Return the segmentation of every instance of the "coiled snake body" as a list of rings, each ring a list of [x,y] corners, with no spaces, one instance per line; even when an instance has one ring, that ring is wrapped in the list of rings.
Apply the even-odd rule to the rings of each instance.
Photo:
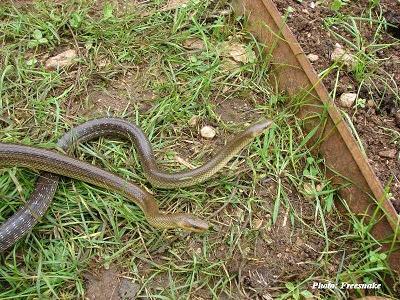
[[[11,166],[20,166],[43,171],[37,181],[35,189],[27,203],[0,226],[0,252],[5,250],[13,244],[35,225],[44,214],[49,206],[55,193],[60,175],[84,181],[94,185],[107,188],[120,193],[140,207],[151,225],[158,228],[181,228],[189,231],[200,232],[208,228],[208,223],[188,213],[174,213],[166,214],[160,212],[153,196],[142,188],[100,168],[63,154],[45,149],[15,144],[0,143],[0,167]],[[190,186],[205,181],[219,170],[235,155],[255,137],[263,133],[272,122],[268,120],[264,120],[252,125],[229,141],[209,162],[195,169],[171,174],[162,171],[157,164],[150,143],[145,135],[139,127],[119,118],[102,118],[89,121],[70,130],[58,142],[58,146],[63,150],[69,152],[76,144],[104,136],[109,136],[123,138],[132,142],[137,150],[146,177],[153,186],[164,188],[173,188]]]

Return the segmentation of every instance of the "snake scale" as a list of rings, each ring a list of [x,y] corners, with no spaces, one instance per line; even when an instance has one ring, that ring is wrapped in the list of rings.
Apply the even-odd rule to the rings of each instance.
[[[26,204],[0,226],[0,253],[12,245],[32,228],[45,213],[51,203],[57,187],[60,175],[83,181],[101,187],[110,189],[121,194],[140,207],[150,225],[161,229],[176,228],[181,228],[188,231],[201,232],[208,228],[208,223],[188,213],[161,213],[155,200],[150,193],[134,184],[116,175],[90,164],[61,153],[36,147],[5,143],[0,143],[0,167],[18,166],[42,171],[37,181],[35,189]],[[62,137],[57,144],[63,151],[70,153],[78,143],[82,143],[101,137],[116,137],[130,141],[135,146],[146,177],[153,186],[163,188],[176,188],[194,185],[205,181],[225,166],[227,162],[256,137],[262,134],[271,124],[271,120],[262,120],[250,126],[230,140],[213,158],[203,165],[195,169],[173,173],[166,173],[158,167],[151,145],[147,137],[139,127],[122,119],[116,118],[102,118],[89,121],[73,128]]]

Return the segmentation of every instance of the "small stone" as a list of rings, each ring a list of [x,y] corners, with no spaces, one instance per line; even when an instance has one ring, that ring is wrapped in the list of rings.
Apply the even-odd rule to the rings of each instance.
[[[198,124],[199,118],[198,116],[192,116],[189,120],[188,122],[189,126],[194,127]]]
[[[201,128],[200,132],[201,136],[207,139],[211,139],[215,137],[216,133],[215,129],[213,127],[209,126],[205,126]]]
[[[310,6],[313,10],[316,6],[317,5],[313,2],[312,3],[311,1]]]
[[[376,106],[374,101],[372,100],[368,100],[367,102],[367,106],[370,108],[372,108]]]
[[[336,43],[335,46],[334,50],[331,55],[331,60],[334,61],[342,62],[343,64],[352,69],[355,65],[355,60],[353,56],[345,51],[340,44]]]
[[[222,93],[226,93],[230,90],[230,86],[229,85],[225,85],[222,90]]]
[[[357,97],[357,94],[353,93],[344,93],[340,96],[339,100],[339,104],[343,107],[349,108],[352,107]]]
[[[201,39],[195,38],[189,38],[183,42],[183,47],[187,48],[185,49],[196,50],[203,50],[205,47],[204,43]]]
[[[314,62],[318,60],[319,58],[319,56],[315,54],[308,54],[307,57],[311,62]]]
[[[77,53],[74,49],[70,49],[48,59],[45,64],[45,68],[48,70],[55,70],[59,68],[66,67],[71,65],[74,63],[74,59],[77,57]]]
[[[392,159],[396,157],[397,151],[396,149],[391,149],[387,150],[381,151],[378,153],[379,156],[387,158],[392,158]]]
[[[222,56],[227,57],[238,63],[245,63],[243,64],[254,62],[256,58],[255,52],[251,49],[247,49],[245,45],[240,43],[234,42],[225,42],[221,44],[222,54]]]
[[[305,195],[304,196],[306,200],[312,200],[314,198],[313,195],[314,193],[313,188],[311,183],[305,182],[307,183],[304,183],[303,187]]]
[[[297,247],[301,247],[304,243],[304,241],[299,237],[297,237],[295,243],[295,244]]]
[[[96,63],[98,67],[104,67],[108,65],[109,63],[110,65],[110,60],[109,62],[108,58],[104,57],[100,57],[97,61],[96,59]]]
[[[263,220],[262,219],[254,218],[253,223],[253,229],[259,230],[261,227],[263,223]]]

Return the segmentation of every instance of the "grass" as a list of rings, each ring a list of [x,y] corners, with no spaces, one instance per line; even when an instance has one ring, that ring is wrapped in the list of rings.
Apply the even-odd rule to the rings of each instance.
[[[399,198],[398,179],[396,160],[393,160],[394,166],[389,166],[387,161],[380,161],[380,152],[382,147],[397,148],[396,132],[398,132],[396,117],[400,96],[397,77],[398,62],[396,58],[396,52],[400,45],[400,41],[390,29],[393,25],[390,19],[391,6],[386,4],[381,5],[380,1],[365,1],[366,5],[360,6],[349,2],[324,20],[325,27],[333,38],[342,45],[353,58],[353,63],[349,65],[342,62],[337,62],[333,64],[326,70],[321,73],[325,76],[331,76],[330,86],[332,98],[337,99],[339,93],[348,92],[356,93],[357,98],[351,109],[344,109],[342,113],[359,145],[363,152],[374,159],[372,165],[376,174],[388,191],[388,196],[395,202]],[[376,131],[367,125],[375,118],[383,121]],[[351,81],[350,85],[345,84],[346,79]]]
[[[385,257],[377,252],[381,245],[370,236],[370,228],[356,219],[348,227],[333,204],[337,192],[323,175],[323,160],[312,155],[304,145],[309,136],[301,130],[301,121],[296,118],[299,103],[278,93],[267,84],[266,59],[255,50],[264,48],[244,29],[243,20],[230,15],[213,16],[213,1],[196,2],[172,11],[160,11],[166,1],[150,1],[144,9],[124,9],[122,3],[104,3],[103,8],[91,1],[66,2],[61,4],[37,3],[26,8],[5,4],[0,9],[0,31],[2,35],[0,54],[0,115],[8,124],[0,132],[1,142],[15,142],[51,148],[68,128],[91,118],[108,114],[118,115],[138,124],[150,138],[160,164],[172,171],[186,168],[176,160],[176,155],[197,166],[209,158],[213,150],[223,145],[223,141],[240,130],[240,123],[266,115],[276,123],[263,137],[257,139],[212,180],[190,188],[174,190],[153,189],[145,180],[133,147],[123,142],[103,139],[80,146],[75,155],[80,159],[92,162],[153,191],[164,211],[189,211],[210,221],[214,227],[202,235],[189,234],[178,231],[158,231],[149,226],[138,208],[115,193],[65,178],[60,184],[51,208],[38,225],[2,257],[0,268],[0,299],[49,298],[73,299],[85,297],[88,286],[86,274],[117,265],[119,272],[140,286],[138,294],[150,299],[257,298],[299,299],[313,294],[315,298],[346,298],[352,293],[361,296],[361,291],[331,289],[320,291],[310,289],[313,281],[364,282],[383,282],[382,275],[391,276]],[[10,168],[0,171],[0,205],[0,223],[29,198],[37,173],[29,170]],[[42,67],[46,57],[67,48],[79,49],[79,59],[73,68],[49,72]],[[247,54],[256,53],[247,63],[228,63],[224,47],[227,41],[244,45]],[[205,124],[214,125],[218,131],[217,139],[208,142],[198,137],[198,129]],[[93,92],[112,97],[111,108],[106,108],[90,99]],[[204,49],[187,49],[182,45],[189,39],[195,39],[204,45]],[[250,104],[230,111],[221,109],[223,103]],[[154,96],[149,105],[144,99],[149,90]],[[113,106],[114,100],[125,101],[127,107]],[[187,124],[195,115],[199,123],[192,127]],[[389,288],[385,287],[372,293],[389,294]]]
[[[324,24],[328,31],[336,40],[350,51],[353,58],[353,62],[351,66],[340,64],[336,66],[337,78],[340,78],[339,74],[349,74],[357,84],[357,94],[360,99],[367,97],[376,102],[378,107],[383,106],[383,99],[392,97],[395,105],[398,105],[400,98],[398,83],[391,73],[383,67],[384,63],[390,61],[391,57],[382,57],[382,52],[387,49],[400,45],[399,40],[393,39],[390,41],[384,38],[386,29],[390,25],[385,18],[383,10],[378,1],[371,1],[369,7],[366,7],[359,17],[339,11],[335,15],[324,19]],[[354,107],[366,105],[359,102],[354,104]]]

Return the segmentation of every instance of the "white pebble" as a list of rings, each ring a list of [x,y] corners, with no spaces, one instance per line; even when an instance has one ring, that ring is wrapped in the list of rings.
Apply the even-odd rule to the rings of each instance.
[[[71,49],[63,52],[55,56],[48,59],[45,64],[45,68],[48,70],[55,70],[58,68],[66,67],[72,65],[77,56],[77,52],[75,50]]]
[[[189,126],[193,127],[197,125],[199,120],[199,117],[197,116],[192,116],[188,122]]]
[[[318,60],[319,58],[319,56],[315,54],[308,54],[307,57],[311,62],[314,62]]]
[[[350,54],[344,50],[340,44],[336,43],[335,46],[335,47],[331,55],[331,60],[334,61],[342,62],[345,65],[350,68],[354,68],[355,64],[355,58]]]
[[[215,137],[216,133],[215,129],[213,127],[209,126],[205,126],[201,128],[200,132],[201,136],[207,139],[211,139]]]
[[[374,100],[368,100],[367,102],[367,106],[371,108],[372,108],[376,106]]]
[[[392,159],[396,157],[397,151],[396,149],[391,149],[387,150],[381,151],[377,154],[380,156],[386,158],[392,158]]]
[[[344,93],[340,96],[339,101],[340,105],[343,107],[351,108],[354,103],[357,97],[357,94],[353,93]]]

